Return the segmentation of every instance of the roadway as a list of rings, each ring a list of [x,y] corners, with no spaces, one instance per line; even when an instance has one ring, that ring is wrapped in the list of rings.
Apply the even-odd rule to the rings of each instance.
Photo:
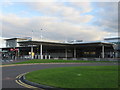
[[[38,64],[34,65],[36,64],[31,65],[27,65],[17,66],[12,66],[2,67],[2,86],[3,90],[5,88],[26,88],[20,85],[15,82],[17,76],[20,74],[27,72],[31,72],[37,70],[49,68],[61,67],[65,67],[80,66],[98,66],[113,65],[119,65],[116,63],[82,63],[76,64],[72,63],[74,64]]]

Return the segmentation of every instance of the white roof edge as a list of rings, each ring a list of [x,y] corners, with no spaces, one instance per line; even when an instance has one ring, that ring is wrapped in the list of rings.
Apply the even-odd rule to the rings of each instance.
[[[64,42],[57,42],[49,41],[45,41],[41,40],[43,41],[36,41],[39,42],[46,42],[55,43],[68,44],[81,44],[86,43],[84,44],[89,43],[103,43],[110,44],[114,44],[106,41],[94,41],[90,42],[92,41],[88,42],[78,42],[74,43]],[[17,41],[20,42],[25,42],[29,40],[25,40],[23,41]]]

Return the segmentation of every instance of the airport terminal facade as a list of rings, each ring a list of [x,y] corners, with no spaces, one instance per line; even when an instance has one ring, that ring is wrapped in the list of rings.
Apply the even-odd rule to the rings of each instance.
[[[116,46],[116,44],[112,42],[79,42],[73,43],[67,42],[57,42],[39,41],[34,41],[29,39],[21,38],[9,38],[11,39],[6,39],[6,47],[4,48],[2,48],[3,56],[3,58],[8,58],[12,59],[17,58],[21,58],[38,59],[66,59],[87,58],[118,58],[120,57],[119,54],[120,51],[118,47],[119,45]],[[117,39],[119,39],[118,37]],[[107,40],[106,38],[105,40]],[[108,40],[110,40],[109,38]]]

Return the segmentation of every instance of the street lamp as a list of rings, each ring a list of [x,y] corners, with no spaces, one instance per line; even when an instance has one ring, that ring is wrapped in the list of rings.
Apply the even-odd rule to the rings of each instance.
[[[33,52],[34,54],[33,49],[33,45],[31,45],[31,59],[34,59]],[[33,29],[32,32],[32,37],[31,41],[33,41]]]
[[[40,45],[40,59],[43,59],[42,50],[42,42]],[[41,30],[41,42],[42,40],[42,28]]]
[[[41,30],[41,36],[40,37],[42,41],[42,28]]]
[[[33,29],[32,31],[32,41],[33,39]]]

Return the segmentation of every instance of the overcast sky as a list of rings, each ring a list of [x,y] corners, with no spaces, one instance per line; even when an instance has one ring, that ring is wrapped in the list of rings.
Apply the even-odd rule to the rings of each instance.
[[[118,35],[118,28],[117,30],[118,24],[118,3],[116,2],[10,2],[10,0],[6,0],[8,1],[1,3],[0,8],[1,8],[0,17],[0,21],[2,21],[1,30],[2,28],[2,37],[8,38],[15,37],[31,37],[32,35],[32,30],[33,32],[33,38],[36,39],[40,39],[40,32],[42,28],[43,39],[58,40],[77,40],[90,41],[103,40],[104,37],[114,37]]]

